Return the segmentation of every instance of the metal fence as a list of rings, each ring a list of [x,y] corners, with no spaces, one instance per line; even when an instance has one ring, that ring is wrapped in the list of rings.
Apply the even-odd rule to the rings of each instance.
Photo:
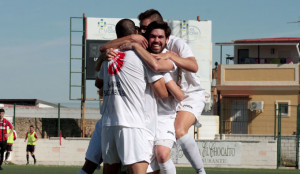
[[[299,145],[300,123],[300,105],[290,105],[278,103],[274,104],[269,103],[265,103],[262,110],[250,110],[250,101],[248,97],[230,97],[226,98],[223,98],[220,104],[219,112],[220,118],[220,139],[222,139],[225,134],[226,139],[235,138],[236,141],[238,136],[241,140],[254,140],[259,141],[272,140],[277,142],[277,167],[283,166],[294,167],[298,168],[299,154]]]
[[[80,125],[82,120],[81,119],[81,108],[71,108],[63,107],[59,104],[56,106],[43,108],[35,106],[25,106],[17,105],[4,107],[6,113],[5,115],[14,125],[19,137],[23,137],[28,130],[30,125],[33,125],[38,135],[43,138],[56,137],[60,136],[60,131],[63,137],[81,137],[81,129]],[[90,137],[94,129],[96,122],[101,118],[100,113],[99,108],[86,108],[85,113],[85,137]]]

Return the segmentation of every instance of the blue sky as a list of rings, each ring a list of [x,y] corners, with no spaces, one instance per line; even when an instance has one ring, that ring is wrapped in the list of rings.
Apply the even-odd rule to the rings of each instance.
[[[0,99],[8,98],[12,99],[19,98],[35,98],[56,103],[69,103],[69,43],[70,17],[81,17],[84,12],[87,17],[136,18],[139,13],[151,8],[159,10],[165,19],[176,20],[189,20],[194,19],[198,16],[203,20],[212,20],[212,37],[213,43],[220,42],[228,42],[232,40],[256,38],[281,37],[300,37],[300,23],[287,23],[300,20],[300,0],[290,0],[286,1],[278,0],[187,0],[183,1],[173,0],[158,0],[144,1],[130,0],[126,1],[90,0],[53,0],[49,1],[43,0],[0,0],[0,76],[1,80],[0,85]],[[88,80],[87,98],[96,98],[96,88],[93,87],[93,82]],[[219,60],[219,47],[213,47],[213,57],[214,61]],[[230,50],[224,49],[223,54],[233,54]]]

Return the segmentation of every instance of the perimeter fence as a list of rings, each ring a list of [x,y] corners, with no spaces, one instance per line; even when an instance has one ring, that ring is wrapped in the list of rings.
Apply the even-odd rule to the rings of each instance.
[[[262,106],[251,106],[252,102],[250,102],[248,97],[230,97],[226,98],[223,98],[219,108],[220,121],[219,130],[220,137],[219,139],[247,141],[273,141],[277,143],[277,167],[284,166],[298,168],[299,158],[299,145],[300,123],[300,105],[289,105],[284,102],[279,102],[275,104],[263,103],[263,102],[255,104],[262,104]]]
[[[62,136],[63,137],[81,137],[81,111],[80,107],[73,108],[71,107],[65,107],[58,104],[50,107],[36,106],[12,105],[5,105],[5,117],[14,124],[16,130],[18,134],[18,137],[24,137],[29,130],[29,126],[33,125],[39,137],[45,138]],[[99,107],[86,107],[85,110],[85,125],[84,127],[85,137],[91,137],[95,127],[95,125],[100,118]]]

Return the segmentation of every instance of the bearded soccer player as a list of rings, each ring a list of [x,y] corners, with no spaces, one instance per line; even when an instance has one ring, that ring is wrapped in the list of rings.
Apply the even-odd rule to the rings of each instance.
[[[149,119],[145,113],[146,107],[145,99],[150,99],[146,97],[148,83],[149,83],[157,96],[163,98],[167,97],[168,95],[162,75],[155,73],[146,66],[136,54],[134,51],[125,51],[123,52],[118,52],[117,56],[111,61],[107,61],[103,63],[97,77],[103,81],[103,103],[101,107],[102,121],[103,126],[102,131],[102,154],[104,165],[103,174],[116,173],[119,165],[121,164],[127,166],[132,173],[145,174],[152,155],[153,144],[150,140],[155,134],[149,130],[147,126]],[[117,37],[124,37],[123,33],[124,29],[122,24],[123,20],[121,20],[116,26]],[[130,27],[135,28],[135,24],[131,21]],[[154,95],[151,100],[155,100]]]
[[[176,109],[177,113],[175,121],[175,130],[177,142],[181,147],[186,157],[189,161],[198,174],[205,174],[204,165],[197,145],[195,141],[192,136],[188,135],[189,128],[193,125],[200,127],[201,125],[198,120],[203,110],[205,101],[204,94],[204,90],[200,84],[200,80],[195,74],[198,70],[198,66],[195,58],[192,52],[190,47],[186,44],[184,40],[171,35],[169,38],[166,48],[170,51],[157,55],[162,59],[169,59],[173,61],[179,68],[180,80],[180,85],[185,95],[184,100],[179,103]],[[141,33],[145,33],[149,24],[154,21],[163,21],[161,14],[157,10],[151,9],[144,12],[139,15]],[[148,43],[140,36],[136,35],[132,35],[119,39],[115,40],[103,46],[100,50],[105,50],[109,48],[116,48],[125,43],[134,40],[139,43],[143,43],[142,45],[148,45],[144,42]],[[150,60],[149,63],[153,63],[149,66],[156,66],[154,62]]]
[[[155,148],[156,160],[154,159],[151,163],[149,168],[147,172],[153,172],[158,173],[160,169],[160,172],[166,174],[176,174],[176,169],[174,164],[170,158],[170,153],[174,143],[176,141],[175,137],[174,122],[176,114],[176,100],[179,101],[183,100],[184,94],[176,84],[174,80],[178,79],[178,74],[176,65],[169,60],[162,59],[163,63],[159,60],[157,61],[149,52],[153,54],[157,54],[162,53],[167,51],[165,48],[170,35],[171,31],[167,23],[163,22],[154,22],[150,24],[148,29],[145,35],[149,43],[148,47],[148,51],[143,48],[139,43],[126,43],[120,46],[121,49],[134,49],[138,54],[149,66],[157,71],[171,70],[164,75],[166,86],[168,90],[172,95],[165,99],[158,99],[157,103],[158,111],[158,124],[156,130],[155,144]],[[153,64],[152,62],[157,62]]]
[[[156,134],[146,126],[155,125],[155,115],[145,114],[146,106],[154,102],[156,106],[154,95],[150,88],[150,84],[158,97],[167,97],[168,95],[162,75],[155,73],[142,63],[139,57],[132,51],[126,51],[124,52],[118,52],[118,54],[112,61],[103,63],[99,72],[98,77],[100,83],[96,83],[99,87],[103,86],[104,92],[104,99],[101,109],[103,129],[102,132],[102,140],[98,135],[98,141],[102,141],[102,148],[104,167],[104,173],[116,173],[119,169],[121,163],[129,167],[129,169],[135,173],[145,173],[152,154],[153,145],[151,141]],[[127,35],[128,31],[135,32],[135,27],[133,22],[127,18],[119,22],[116,26],[117,38]],[[94,171],[86,171],[86,166],[78,173],[89,173]],[[90,149],[91,143],[88,148]]]

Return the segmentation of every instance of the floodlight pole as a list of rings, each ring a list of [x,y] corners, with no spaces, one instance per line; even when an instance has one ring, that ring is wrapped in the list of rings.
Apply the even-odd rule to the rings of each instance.
[[[86,20],[85,13],[83,13],[83,28],[82,45],[82,71],[81,76],[82,74],[81,81],[82,79],[81,86],[81,125],[81,137],[85,137],[85,109],[86,91],[86,87],[85,70],[85,49],[86,31]]]

